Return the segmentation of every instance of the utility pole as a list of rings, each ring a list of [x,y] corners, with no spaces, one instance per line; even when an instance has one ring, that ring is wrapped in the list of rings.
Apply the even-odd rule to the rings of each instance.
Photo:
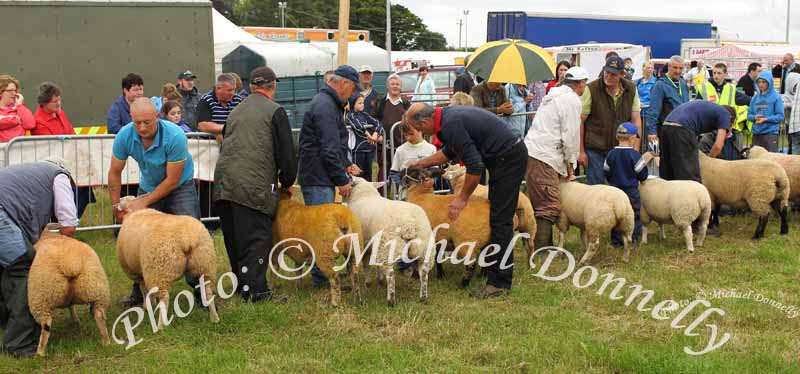
[[[459,27],[458,45],[458,49],[460,49],[462,45],[461,42],[462,31],[463,21],[462,19],[459,19],[457,23],[457,24]]]
[[[337,65],[343,65],[347,64],[348,58],[348,45],[349,23],[350,0],[339,0],[339,17],[338,24],[339,32],[337,56]]]
[[[392,54],[391,21],[391,4],[390,0],[386,0],[386,5],[386,47],[388,63],[388,67],[390,74],[393,68],[391,54]]]
[[[786,28],[785,41],[788,45],[789,43],[790,23],[790,15],[791,11],[790,0],[787,0],[786,22]]]
[[[285,28],[285,14],[287,6],[287,2],[278,2],[278,6],[280,10],[280,20],[281,28]]]
[[[465,28],[464,43],[464,47],[465,53],[468,49],[468,31],[469,33],[468,24],[468,20],[469,10],[464,10],[463,13],[465,17],[464,24],[465,22]]]

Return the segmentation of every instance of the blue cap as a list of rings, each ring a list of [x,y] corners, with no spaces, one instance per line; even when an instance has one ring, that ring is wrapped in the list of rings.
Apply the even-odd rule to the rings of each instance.
[[[351,66],[347,65],[342,65],[337,67],[333,74],[347,79],[352,81],[356,86],[360,90],[361,90],[359,74],[357,70]]]
[[[623,59],[617,56],[612,56],[607,59],[605,65],[603,69],[604,72],[608,72],[614,74],[621,74],[624,68],[624,63]]]
[[[616,133],[619,135],[625,135],[634,136],[638,135],[638,131],[636,126],[630,122],[626,122],[619,125]]]

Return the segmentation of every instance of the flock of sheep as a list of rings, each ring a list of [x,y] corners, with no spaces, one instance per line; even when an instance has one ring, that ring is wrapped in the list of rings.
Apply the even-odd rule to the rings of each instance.
[[[475,270],[475,258],[490,241],[488,189],[480,185],[456,222],[450,222],[446,208],[455,195],[434,195],[431,171],[409,169],[402,178],[407,201],[386,199],[379,194],[377,185],[354,176],[353,189],[345,205],[306,206],[292,198],[289,192],[281,192],[273,232],[274,247],[269,260],[274,266],[279,260],[276,254],[284,253],[297,263],[314,262],[330,281],[330,299],[333,306],[341,305],[341,287],[336,262],[346,258],[355,301],[362,302],[358,279],[361,261],[354,261],[360,248],[369,251],[361,253],[386,281],[388,305],[395,306],[395,263],[400,255],[417,260],[417,272],[420,283],[420,302],[428,300],[428,276],[435,263],[441,271],[441,254],[429,249],[429,240],[448,243],[445,251],[453,251],[461,258],[467,258],[460,286],[468,286]],[[641,188],[641,220],[645,226],[642,243],[647,243],[646,225],[653,221],[663,225],[676,225],[684,234],[689,252],[702,245],[707,225],[719,204],[750,210],[759,220],[753,240],[763,237],[771,206],[780,212],[782,234],[788,233],[787,211],[789,198],[800,203],[800,190],[790,193],[790,183],[800,187],[800,157],[766,152],[763,148],[753,147],[747,160],[731,161],[711,159],[700,153],[702,184],[691,181],[648,180]],[[190,217],[171,215],[148,209],[129,213],[123,222],[116,245],[117,257],[124,272],[133,280],[142,283],[142,292],[158,287],[153,295],[154,303],[161,306],[158,327],[163,328],[169,303],[169,289],[173,282],[185,275],[209,280],[205,292],[210,298],[217,278],[216,255],[212,238],[201,222]],[[29,275],[28,299],[32,315],[42,328],[38,354],[44,357],[55,308],[70,308],[72,317],[76,319],[74,305],[88,304],[98,326],[103,344],[110,343],[105,324],[109,300],[109,283],[97,254],[87,245],[75,239],[48,232],[34,245],[37,253]],[[580,228],[584,253],[580,263],[589,262],[598,250],[600,236],[614,229],[621,230],[625,244],[624,261],[628,260],[634,223],[633,212],[627,196],[621,190],[605,185],[591,186],[576,182],[561,183],[562,212],[557,226],[560,233],[559,246],[563,247],[565,233],[571,225]],[[514,222],[515,230],[534,236],[536,225],[530,200],[521,192]],[[459,191],[463,183],[464,167],[451,165],[442,175]],[[208,306],[211,322],[220,321],[213,300]],[[530,237],[522,241],[529,260],[534,249]],[[312,248],[290,244],[292,239],[301,239]],[[445,222],[450,228],[436,230],[436,238],[431,238],[433,229]],[[693,239],[692,224],[699,228]]]

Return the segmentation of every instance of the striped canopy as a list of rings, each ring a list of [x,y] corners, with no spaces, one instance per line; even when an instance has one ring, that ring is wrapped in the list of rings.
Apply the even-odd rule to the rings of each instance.
[[[538,46],[524,40],[506,39],[505,40],[489,42],[478,48],[471,56],[466,69],[488,81],[502,83],[528,84],[538,80],[548,80],[553,79],[556,65],[554,60],[549,52]]]

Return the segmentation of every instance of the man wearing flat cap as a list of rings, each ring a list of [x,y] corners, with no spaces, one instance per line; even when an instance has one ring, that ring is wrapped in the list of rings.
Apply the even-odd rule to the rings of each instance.
[[[269,251],[272,246],[272,225],[276,212],[278,200],[277,188],[278,184],[287,188],[293,185],[297,171],[297,164],[290,126],[286,110],[274,102],[277,76],[269,66],[253,69],[250,76],[251,94],[231,112],[222,130],[225,141],[221,145],[214,177],[215,185],[213,198],[220,215],[221,226],[231,267],[238,280],[237,293],[247,302],[253,303],[272,300],[273,295],[266,281],[266,275],[269,258]]]

